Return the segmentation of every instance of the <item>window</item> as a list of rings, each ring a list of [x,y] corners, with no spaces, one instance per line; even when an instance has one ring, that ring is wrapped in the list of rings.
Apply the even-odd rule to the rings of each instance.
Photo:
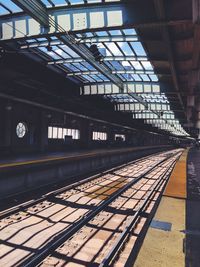
[[[50,127],[52,126],[48,127],[48,138],[51,139],[64,139],[66,135],[68,136],[72,136],[72,139],[80,139],[80,130],[76,129],[70,129],[58,127]]]
[[[58,128],[57,127],[53,127],[53,133],[52,138],[57,139],[58,137],[57,132],[58,134]]]
[[[92,140],[99,140],[103,141],[107,140],[107,133],[103,132],[93,132],[92,136]]]
[[[118,141],[125,141],[126,139],[125,135],[123,134],[115,134],[115,140]]]
[[[16,133],[18,137],[19,138],[23,138],[27,132],[28,130],[27,125],[23,122],[19,122],[16,127]]]
[[[53,127],[48,127],[48,138],[53,138],[52,131],[53,131]]]

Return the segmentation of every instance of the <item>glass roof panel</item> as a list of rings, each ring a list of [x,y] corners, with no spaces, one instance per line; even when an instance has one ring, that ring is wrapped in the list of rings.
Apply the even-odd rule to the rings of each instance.
[[[139,61],[130,61],[131,65],[133,66],[135,70],[143,70],[143,68]]]
[[[39,51],[40,50],[45,53],[49,56],[56,60],[57,59],[61,59],[61,57],[52,51],[48,51],[47,48],[43,47],[39,47]]]
[[[97,3],[102,2],[102,0],[88,0],[88,3]]]
[[[0,5],[0,15],[4,15],[9,14],[11,13],[6,9]]]
[[[123,76],[125,80],[130,81],[134,81],[134,79],[132,75],[130,74],[122,74],[122,76]]]
[[[89,76],[99,82],[102,82],[102,79],[97,76],[99,75],[91,75]]]
[[[134,74],[132,75],[135,81],[142,81],[141,77],[137,74]]]
[[[65,63],[64,66],[65,66],[71,71],[73,71],[76,72],[80,70],[78,69],[73,65],[69,63]]]
[[[117,75],[121,80],[125,82],[126,81],[126,77],[125,79],[124,76],[121,74],[117,74]]]
[[[53,52],[54,52],[59,56],[61,57],[59,58],[68,58],[69,57],[63,50],[56,46],[52,46],[53,50]]]
[[[122,53],[114,42],[109,42],[111,43],[105,43],[105,44],[114,56],[122,56],[123,54]]]
[[[145,52],[143,47],[141,43],[139,42],[131,42],[131,44],[135,52],[138,56],[146,56],[146,52]]]
[[[123,33],[126,35],[137,35],[136,31],[133,29],[123,29]]]
[[[132,66],[129,61],[122,61],[121,64],[125,67],[123,68],[130,67],[126,69],[132,69]]]
[[[100,36],[108,36],[108,33],[105,31],[99,31],[95,33],[97,34],[95,35]]]
[[[50,0],[57,6],[61,5],[65,5],[68,3],[64,0]]]
[[[83,78],[90,82],[95,82],[94,78],[93,80],[89,75],[82,75]]]
[[[118,70],[124,70],[124,68],[120,62],[116,61],[112,60],[114,61],[110,61],[110,62],[115,69]]]
[[[117,35],[122,35],[121,31],[119,30],[113,30],[109,31],[110,35],[114,36]]]
[[[91,70],[95,70],[95,69],[92,65],[85,61],[85,62],[80,63],[87,68],[87,69],[93,71]]]
[[[123,52],[126,56],[133,56],[134,55],[133,51],[130,47],[127,42],[118,42],[118,44]]]
[[[149,75],[144,74],[140,74],[140,75],[144,82],[145,81],[150,81],[149,77],[147,76]]]
[[[158,80],[158,79],[157,75],[154,75],[150,74],[149,76],[152,82],[157,82]]]
[[[73,63],[73,65],[77,68],[82,71],[87,71],[88,69],[83,65],[79,63]]]
[[[105,47],[103,43],[98,43],[98,47],[102,55],[103,54],[105,56],[112,56],[111,52]],[[89,44],[86,45],[91,46]]]
[[[10,0],[6,0],[6,1],[1,0],[0,3],[0,15],[9,14],[10,12],[14,13],[21,12],[22,10],[21,8],[17,6],[14,2]],[[2,7],[1,5],[2,3]]]
[[[141,61],[141,63],[143,66],[145,70],[153,70],[153,68],[150,62],[148,61]]]
[[[70,2],[72,5],[79,4],[83,4],[85,2],[82,0],[70,0]]]
[[[98,74],[99,77],[104,81],[109,81],[109,80],[106,76],[102,74]]]
[[[46,7],[51,7],[53,5],[47,0],[41,0]]]
[[[79,57],[79,55],[70,48],[68,46],[64,45],[60,45],[60,46],[64,51],[70,55],[70,57],[75,58]]]

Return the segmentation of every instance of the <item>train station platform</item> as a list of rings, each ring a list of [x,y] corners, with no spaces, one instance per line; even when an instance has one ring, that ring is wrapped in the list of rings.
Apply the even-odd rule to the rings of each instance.
[[[171,145],[167,145],[163,146],[149,146],[131,147],[99,149],[74,151],[62,153],[58,153],[40,154],[32,156],[17,157],[9,158],[5,160],[0,160],[0,199],[13,199],[13,196],[20,194],[30,194],[30,192],[40,188],[42,190],[50,186],[54,186],[57,184],[74,182],[86,176],[94,175],[106,170],[133,160],[159,152],[172,149]],[[7,203],[9,201],[2,201]],[[1,203],[0,208],[1,210]]]
[[[194,148],[185,150],[176,165],[171,175],[156,213],[152,221],[133,267],[172,267],[200,267],[200,256],[199,252],[200,244],[200,165],[200,150]]]
[[[121,154],[131,152],[133,152],[157,149],[159,147],[155,146],[140,146],[138,147],[116,148],[92,149],[75,151],[63,152],[54,152],[32,155],[28,155],[15,157],[11,157],[6,159],[0,159],[0,170],[16,167],[21,167],[26,165],[31,166],[39,164],[50,163],[57,162],[65,160],[69,160],[67,161],[78,159],[111,154]],[[160,148],[161,149],[171,148],[171,146],[161,145]]]

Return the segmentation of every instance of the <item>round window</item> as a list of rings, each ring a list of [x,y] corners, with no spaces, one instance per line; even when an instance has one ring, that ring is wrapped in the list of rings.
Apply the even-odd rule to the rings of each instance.
[[[19,138],[23,138],[25,135],[27,131],[27,127],[25,123],[23,122],[21,122],[17,124],[16,129],[16,133],[18,137]]]

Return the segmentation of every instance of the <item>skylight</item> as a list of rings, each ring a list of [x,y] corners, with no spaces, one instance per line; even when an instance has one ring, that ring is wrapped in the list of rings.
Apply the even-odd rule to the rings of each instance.
[[[179,122],[172,116],[168,99],[164,94],[155,93],[152,88],[152,83],[159,83],[160,74],[155,73],[153,66],[148,57],[147,53],[138,36],[136,30],[132,29],[122,29],[93,31],[73,33],[74,43],[80,48],[79,43],[88,51],[93,44],[97,45],[103,61],[99,62],[106,71],[102,72],[101,68],[95,64],[95,57],[89,60],[69,43],[66,45],[57,33],[53,34],[40,38],[28,38],[25,33],[23,37],[27,37],[22,40],[17,41],[19,46],[23,49],[27,48],[43,59],[47,66],[50,65],[54,68],[61,70],[66,77],[71,78],[80,83],[80,86],[85,85],[105,83],[112,83],[112,76],[114,76],[121,86],[127,83],[132,83],[134,88],[123,94],[116,93],[111,95],[107,94],[104,97],[115,103],[120,110],[133,113],[133,115],[145,117],[146,123],[150,123],[157,125],[160,123],[161,127],[175,133],[181,132],[184,135],[184,131],[181,127]],[[89,5],[94,3],[115,2],[120,2],[120,0],[41,0],[44,5],[48,8],[63,6],[78,5]],[[10,0],[0,1],[0,15],[4,15],[23,11]],[[162,119],[154,117],[155,111],[158,112],[165,111]],[[147,103],[149,111],[141,115],[137,115],[137,111],[146,110],[144,103]],[[136,101],[133,94],[138,95],[143,102]],[[169,120],[170,122],[163,126],[163,119]],[[119,85],[115,81],[115,86]],[[17,26],[12,24],[11,27]],[[18,37],[21,37],[19,33]],[[100,90],[95,91],[100,92]]]

